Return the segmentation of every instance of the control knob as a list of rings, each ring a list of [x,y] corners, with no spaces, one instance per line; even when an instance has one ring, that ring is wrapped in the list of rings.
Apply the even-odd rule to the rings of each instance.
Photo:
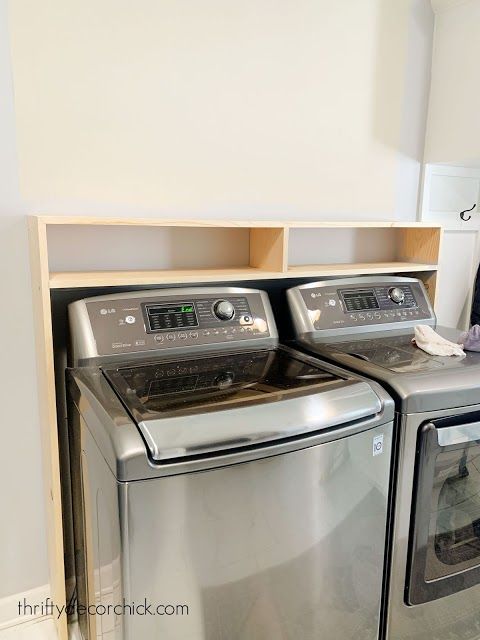
[[[234,307],[230,301],[226,300],[219,300],[214,303],[213,310],[215,315],[218,319],[226,321],[231,319],[235,316],[235,311]]]
[[[404,302],[405,298],[405,294],[404,292],[401,288],[397,287],[393,287],[391,288],[390,288],[388,293],[389,297],[393,302],[397,304],[401,304]]]

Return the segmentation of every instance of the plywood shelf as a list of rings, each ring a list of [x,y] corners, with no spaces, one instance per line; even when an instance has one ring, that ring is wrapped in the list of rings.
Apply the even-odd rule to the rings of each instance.
[[[374,228],[383,229],[389,228],[394,229],[441,229],[441,225],[435,223],[431,224],[423,222],[407,221],[375,220],[377,221],[295,221],[284,223],[291,229],[301,228],[324,229],[340,228],[351,229],[376,229]]]
[[[50,226],[81,226],[146,227],[214,228],[273,228],[282,229],[289,225],[286,221],[265,220],[249,220],[207,219],[201,220],[153,218],[126,218],[104,217],[74,216],[39,216],[43,223]]]
[[[303,277],[314,277],[347,276],[371,274],[378,274],[409,273],[431,271],[436,271],[439,265],[433,264],[402,262],[392,261],[394,262],[374,263],[325,264],[313,265],[292,265],[288,267],[288,276]]]
[[[62,272],[54,272],[50,274],[50,289],[75,288],[110,286],[123,286],[191,283],[224,282],[263,279],[283,277],[283,272],[271,272],[252,267],[245,268],[166,270],[114,271]]]
[[[200,220],[152,218],[128,218],[89,216],[56,216],[43,215],[33,217],[48,226],[53,225],[88,226],[133,226],[188,227],[195,228],[209,227],[222,228],[255,228],[259,227],[270,228],[397,228],[441,228],[440,224],[411,221],[375,220],[371,221],[319,221],[315,220],[307,221],[272,220],[250,220],[206,219]]]
[[[366,274],[384,274],[395,273],[437,271],[437,265],[418,263],[396,262],[370,263],[303,265],[289,266],[286,271],[267,271],[252,267],[225,269],[152,270],[124,271],[51,272],[49,281],[50,289],[127,286],[189,283],[228,282],[251,280],[276,279],[294,277],[311,277],[342,276]]]

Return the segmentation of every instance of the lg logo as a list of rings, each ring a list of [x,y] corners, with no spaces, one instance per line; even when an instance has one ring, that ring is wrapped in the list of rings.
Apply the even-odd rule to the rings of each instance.
[[[375,456],[379,455],[383,453],[383,448],[384,436],[385,435],[381,434],[376,436],[373,439],[373,456]]]

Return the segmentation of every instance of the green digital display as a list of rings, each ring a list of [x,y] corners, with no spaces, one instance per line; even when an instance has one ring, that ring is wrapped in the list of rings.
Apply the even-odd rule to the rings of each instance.
[[[183,303],[171,303],[148,305],[145,306],[150,332],[177,329],[185,329],[198,327],[198,321],[195,309],[194,303]]]

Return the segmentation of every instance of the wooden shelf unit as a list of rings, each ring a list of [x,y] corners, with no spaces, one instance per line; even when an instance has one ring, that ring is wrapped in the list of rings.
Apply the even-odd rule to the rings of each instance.
[[[297,275],[304,270],[305,275],[322,276],[391,273],[437,270],[441,235],[441,229],[435,226],[396,224],[383,225],[370,223],[353,227],[351,222],[337,225],[299,223],[289,225],[289,252],[287,260],[289,271]],[[296,255],[295,249],[300,249],[301,256]],[[317,257],[323,257],[323,261],[317,261]],[[313,249],[315,261],[311,260]]]
[[[67,216],[31,216],[29,220],[32,280],[36,326],[36,341],[43,451],[47,509],[47,532],[52,600],[59,605],[65,604],[65,587],[61,498],[51,306],[51,290],[58,289],[93,288],[97,287],[222,282],[308,277],[314,278],[366,274],[408,273],[423,279],[433,302],[441,239],[441,226],[422,223],[396,222],[387,221],[349,222],[308,221],[304,222],[248,220],[240,221],[218,220],[167,220],[148,218],[71,217]],[[76,247],[75,227],[137,228],[141,227],[197,229],[248,229],[248,263],[239,267],[223,266],[207,269],[202,263],[195,267],[145,270],[104,269],[74,270],[54,270],[49,266],[54,261],[49,253],[48,231],[59,226],[72,228],[72,247]],[[297,230],[310,229],[321,236],[322,230],[342,229],[361,230],[391,229],[395,234],[395,253],[390,261],[366,261],[344,264],[289,264],[289,237]],[[57,622],[58,638],[67,640],[66,616],[62,616]],[[88,255],[90,261],[95,262],[95,255]]]
[[[82,218],[60,217],[44,217],[35,219],[46,229],[48,254],[48,229],[54,226],[130,228],[145,227],[186,230],[198,230],[204,235],[207,230],[234,229],[248,231],[248,256],[241,265],[222,264],[213,268],[199,262],[188,266],[174,264],[170,269],[162,265],[158,268],[110,269],[101,268],[64,270],[52,268],[48,275],[50,289],[109,286],[150,285],[171,283],[194,282],[202,283],[297,277],[321,277],[366,274],[427,272],[437,270],[441,231],[440,226],[412,223],[383,221],[375,222],[282,222],[260,221],[186,221],[146,219]],[[317,262],[303,265],[289,259],[289,242],[296,230],[311,230],[311,234],[320,237],[329,230],[362,230],[363,237],[371,231],[380,230],[394,236],[394,250],[387,260],[374,259],[343,263]],[[229,243],[235,242],[236,235],[229,235]],[[315,258],[323,257],[320,250]]]

